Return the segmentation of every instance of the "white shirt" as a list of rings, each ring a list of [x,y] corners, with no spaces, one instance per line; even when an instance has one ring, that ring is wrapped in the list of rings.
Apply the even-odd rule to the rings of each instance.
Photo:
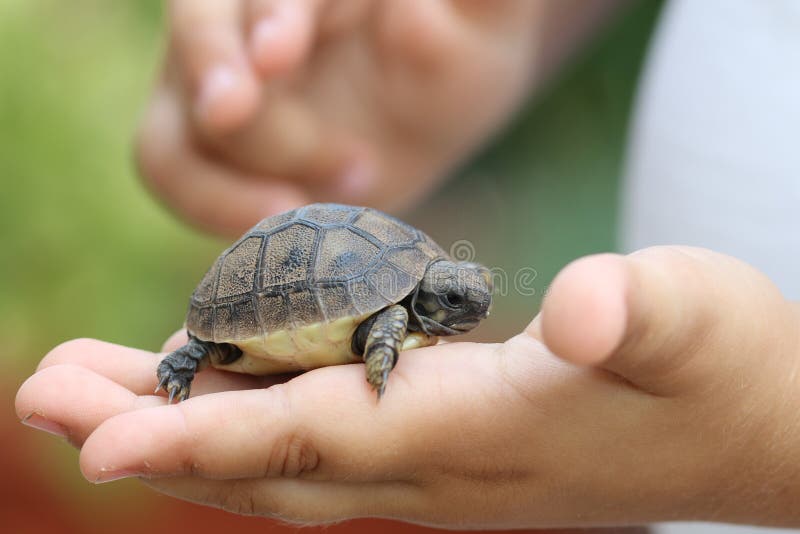
[[[626,251],[657,244],[687,244],[707,247],[745,260],[768,274],[789,298],[800,299],[800,0],[675,0],[667,6],[659,26],[642,83],[631,140],[621,232]]]
[[[686,244],[706,247],[743,259],[767,273],[789,298],[800,299],[800,0],[673,0],[666,8],[653,43],[640,90],[629,150],[621,231],[623,247],[628,251],[659,244]],[[750,527],[711,526],[707,524],[687,523],[659,526],[660,534],[752,533],[769,531]]]

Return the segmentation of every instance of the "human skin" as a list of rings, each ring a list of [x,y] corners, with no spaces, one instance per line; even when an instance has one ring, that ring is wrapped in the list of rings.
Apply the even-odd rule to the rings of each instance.
[[[702,249],[660,246],[627,256],[599,255],[576,260],[557,276],[538,315],[525,331],[501,344],[449,343],[402,353],[381,403],[376,403],[359,364],[318,369],[285,381],[208,371],[198,374],[191,399],[174,406],[152,393],[160,355],[92,340],[71,341],[52,350],[18,392],[15,410],[26,423],[64,435],[81,450],[80,467],[87,480],[98,483],[134,475],[159,492],[239,513],[269,516],[304,523],[321,523],[356,517],[388,517],[442,527],[501,528],[624,525],[670,520],[708,520],[800,527],[800,376],[800,306],[785,299],[765,276],[735,259]],[[185,339],[181,333],[168,342],[165,350],[179,346]]]
[[[572,48],[622,2],[618,0],[599,0],[588,3],[571,0],[414,0],[392,1],[356,0],[170,0],[168,4],[168,46],[161,74],[137,135],[136,158],[145,184],[184,219],[215,233],[237,235],[263,217],[312,201],[338,201],[393,210],[408,206],[434,188],[450,170],[490,136],[520,104],[533,84],[554,70]]]

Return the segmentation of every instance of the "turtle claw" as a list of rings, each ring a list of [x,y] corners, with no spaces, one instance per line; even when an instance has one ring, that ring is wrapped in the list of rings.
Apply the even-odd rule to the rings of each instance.
[[[388,381],[389,371],[388,369],[383,371],[380,382],[376,387],[377,393],[377,399],[379,402],[384,393]]]
[[[377,395],[377,401],[381,401],[380,400],[384,394],[388,380],[389,373],[390,369],[385,369],[377,378],[377,380],[368,378],[368,381]]]
[[[169,379],[169,376],[165,374],[160,380],[154,391],[154,394],[158,394],[161,389],[167,390],[166,385]]]
[[[167,389],[169,394],[168,400],[168,404],[172,404],[176,398],[178,403],[185,400],[188,398],[190,390],[190,381],[184,381],[180,379],[177,379],[170,382]]]
[[[190,370],[181,368],[177,369],[173,368],[169,363],[162,362],[157,371],[157,376],[159,379],[159,383],[155,390],[156,393],[163,389],[168,395],[168,403],[170,404],[176,400],[179,402],[187,399],[189,395],[192,381],[194,377],[194,372]]]
[[[389,374],[392,368],[392,360],[389,354],[382,356],[368,358],[366,363],[367,371],[367,381],[370,385],[373,391],[377,392],[377,399],[379,402],[384,393],[389,378]]]
[[[191,384],[201,363],[208,360],[209,342],[202,342],[190,336],[189,343],[164,357],[157,368],[156,374],[159,382],[155,390],[156,394],[163,389],[167,394],[170,405],[173,401],[181,402],[189,397]]]

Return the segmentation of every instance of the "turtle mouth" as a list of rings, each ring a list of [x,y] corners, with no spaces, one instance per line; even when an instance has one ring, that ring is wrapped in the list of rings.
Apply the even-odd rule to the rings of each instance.
[[[426,316],[418,316],[422,330],[427,334],[436,336],[443,335],[457,335],[463,332],[456,329],[448,327]]]
[[[420,323],[424,332],[430,335],[436,335],[440,336],[445,335],[457,335],[465,333],[475,328],[480,322],[476,320],[465,321],[457,323],[451,326],[446,326],[426,316],[419,316]]]
[[[460,333],[464,333],[473,330],[481,322],[477,320],[472,320],[470,321],[465,321],[452,325],[452,328]]]

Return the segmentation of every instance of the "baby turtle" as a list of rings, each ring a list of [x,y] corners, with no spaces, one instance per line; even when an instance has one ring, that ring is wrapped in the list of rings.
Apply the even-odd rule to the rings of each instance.
[[[186,321],[189,342],[165,357],[157,368],[158,388],[167,390],[170,401],[187,399],[195,373],[207,363],[219,369],[257,375],[274,374],[361,361],[365,361],[367,379],[380,398],[400,350],[433,345],[439,336],[460,334],[469,331],[488,315],[491,300],[490,271],[475,263],[455,262],[424,233],[375,209],[334,204],[314,204],[262,220],[220,255],[192,294]]]

